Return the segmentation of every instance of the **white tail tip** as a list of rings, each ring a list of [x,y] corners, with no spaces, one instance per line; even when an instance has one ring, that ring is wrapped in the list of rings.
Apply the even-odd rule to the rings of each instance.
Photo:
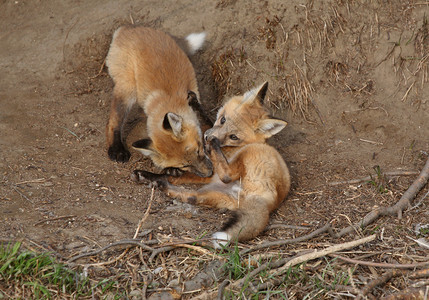
[[[212,235],[212,238],[216,239],[212,241],[215,249],[221,249],[222,247],[227,245],[231,239],[231,236],[229,235],[225,232],[217,232]]]
[[[202,33],[194,33],[190,34],[186,37],[187,43],[188,41],[189,50],[190,54],[193,54],[201,48],[204,43],[206,37],[206,33],[204,32],[200,32]]]

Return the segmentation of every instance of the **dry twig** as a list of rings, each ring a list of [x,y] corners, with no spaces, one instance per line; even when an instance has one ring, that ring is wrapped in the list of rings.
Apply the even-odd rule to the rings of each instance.
[[[313,252],[299,256],[289,261],[283,266],[274,272],[274,274],[279,275],[284,274],[291,267],[306,261],[311,260],[325,256],[329,254],[347,249],[353,248],[359,245],[372,241],[376,238],[376,234],[356,240],[328,247],[322,250]]]
[[[412,269],[424,267],[429,265],[429,261],[419,263],[409,264],[398,264],[380,263],[365,261],[349,258],[335,254],[331,254],[330,256],[337,258],[349,263],[363,265],[368,266],[385,268],[400,269]]]
[[[293,239],[279,240],[272,242],[263,243],[251,248],[247,249],[241,251],[240,254],[241,255],[254,251],[266,248],[272,247],[276,247],[284,245],[297,243],[305,241],[313,238],[317,236],[326,232],[329,232],[331,229],[331,225],[328,223],[322,227],[306,235],[296,238]]]
[[[133,239],[136,239],[138,235],[141,228],[141,227],[147,218],[148,217],[151,206],[154,196],[154,191],[155,187],[152,187],[151,195],[148,206],[144,215],[140,221],[137,228],[135,233]]]
[[[100,68],[98,73],[94,76],[89,77],[89,79],[94,79],[98,77],[102,72],[106,62],[106,57],[103,61],[103,62]]]
[[[77,217],[76,215],[66,215],[68,216],[63,216],[51,218],[39,221],[33,225],[36,226],[43,223],[51,221],[55,221],[65,219],[71,219]]]
[[[375,287],[383,285],[393,278],[401,276],[408,275],[408,277],[413,279],[429,277],[429,269],[425,269],[412,272],[407,272],[402,270],[394,269],[387,272],[381,276],[373,280],[366,285],[356,299],[362,299],[363,297],[368,295]]]
[[[334,245],[323,250],[309,253],[301,254],[291,258],[287,258],[275,261],[268,261],[252,271],[243,278],[234,282],[230,284],[229,288],[243,288],[244,283],[248,282],[258,274],[270,268],[272,271],[269,273],[272,275],[281,275],[288,271],[289,268],[295,265],[306,261],[325,256],[331,253],[355,247],[364,243],[372,241],[376,238],[376,235],[373,235],[357,240],[341,244]],[[212,297],[215,295],[216,291],[213,292],[205,295],[205,296]],[[262,289],[267,286],[263,285],[258,287],[258,290]],[[323,228],[327,227],[325,225]],[[224,286],[221,288],[225,288]]]
[[[427,285],[423,287],[418,289],[408,289],[404,291],[402,291],[398,293],[392,294],[382,298],[384,300],[402,300],[406,299],[419,300],[427,300],[429,295],[429,286]]]
[[[71,263],[75,261],[84,257],[93,256],[98,254],[110,248],[117,246],[124,246],[122,245],[131,246],[137,246],[149,251],[154,251],[154,249],[146,244],[143,243],[137,240],[120,240],[122,241],[115,242],[105,246],[97,250],[92,251],[85,253],[80,254],[73,257],[68,260],[67,263]]]

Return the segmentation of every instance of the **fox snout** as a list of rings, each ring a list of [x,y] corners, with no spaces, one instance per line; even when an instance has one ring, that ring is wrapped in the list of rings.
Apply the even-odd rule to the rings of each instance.
[[[196,166],[192,166],[191,168],[192,168],[191,172],[196,174],[201,177],[211,177],[213,174],[213,167],[212,163],[209,158],[205,155],[203,156],[205,157],[199,158],[199,161]]]
[[[204,134],[204,140],[206,143],[209,142],[209,138],[212,136],[213,128],[206,130]]]
[[[204,136],[204,140],[205,144],[209,143],[211,140],[215,138],[221,140],[221,138],[219,136],[219,128],[218,130],[217,126],[215,126],[205,131]]]

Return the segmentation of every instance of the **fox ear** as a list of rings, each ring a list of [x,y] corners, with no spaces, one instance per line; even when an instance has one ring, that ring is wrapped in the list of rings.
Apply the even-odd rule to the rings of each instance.
[[[146,156],[151,156],[155,154],[156,152],[153,150],[152,145],[152,140],[150,139],[140,139],[142,140],[135,141],[132,145],[133,148],[141,153]]]
[[[163,123],[163,127],[165,130],[169,130],[173,132],[174,136],[179,137],[180,134],[182,129],[182,117],[179,116],[179,115],[169,112],[171,113],[167,113],[164,117]]]
[[[213,126],[213,123],[205,112],[202,106],[198,100],[196,93],[192,91],[188,91],[188,103],[189,105],[193,110],[195,112],[198,114],[203,124],[210,128],[211,127]]]
[[[287,124],[287,122],[282,120],[276,119],[266,119],[258,122],[257,131],[261,133],[262,133],[265,138],[268,138],[280,132]]]
[[[200,114],[200,115],[204,115],[204,112],[201,105],[195,92],[191,91],[188,91],[188,96],[187,98],[189,106],[196,112]]]
[[[195,92],[194,92],[190,90],[189,92],[188,90],[188,95],[187,99],[190,106],[193,107],[196,105],[199,105],[198,98]]]
[[[244,94],[242,102],[243,103],[247,102],[252,103],[256,101],[260,101],[259,102],[262,106],[268,89],[268,82],[264,82],[263,84],[256,88],[249,91]]]

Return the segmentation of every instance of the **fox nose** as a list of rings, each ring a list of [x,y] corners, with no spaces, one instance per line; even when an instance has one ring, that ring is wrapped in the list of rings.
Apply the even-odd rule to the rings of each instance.
[[[205,137],[205,143],[207,144],[211,142],[212,140],[217,139],[214,135],[209,135]]]
[[[209,141],[210,135],[211,137],[212,129],[209,129],[205,131],[204,135],[204,139],[206,142]]]
[[[214,135],[209,134],[205,134],[204,138],[205,140],[206,145],[208,143],[214,139],[216,139],[216,136]]]

